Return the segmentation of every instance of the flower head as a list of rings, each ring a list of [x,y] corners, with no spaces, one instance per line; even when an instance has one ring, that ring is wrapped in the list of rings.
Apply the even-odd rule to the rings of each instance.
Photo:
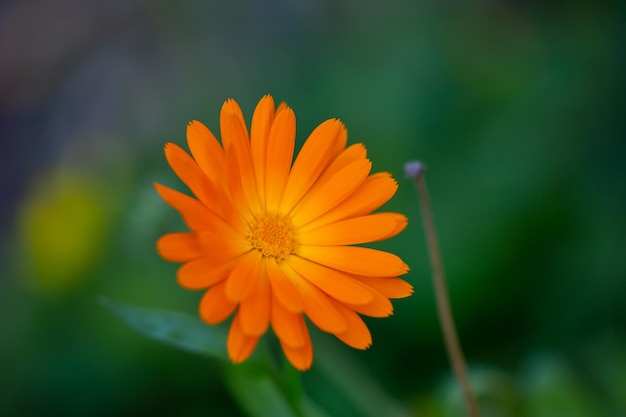
[[[392,314],[391,298],[408,297],[413,287],[398,277],[408,272],[408,266],[395,254],[355,245],[387,239],[401,232],[407,224],[405,216],[395,213],[371,213],[390,200],[398,185],[388,172],[370,175],[371,163],[362,144],[347,146],[347,131],[339,120],[331,119],[320,124],[311,134],[294,160],[295,114],[285,103],[276,108],[272,97],[268,95],[260,100],[254,112],[249,134],[240,106],[232,99],[225,102],[220,113],[221,144],[203,124],[194,120],[187,127],[187,139],[191,156],[174,143],[165,145],[166,158],[173,170],[189,188],[195,198],[159,184],[154,184],[161,197],[181,214],[191,232],[166,234],[157,241],[157,248],[163,259],[183,263],[176,276],[180,285],[190,290],[206,290],[199,307],[199,315],[207,324],[218,324],[233,315],[227,342],[228,355],[235,364],[246,360],[271,324],[288,359],[299,371],[311,367],[313,350],[304,316],[320,329],[332,334],[351,347],[364,350],[371,345],[371,334],[360,316],[385,317]]]

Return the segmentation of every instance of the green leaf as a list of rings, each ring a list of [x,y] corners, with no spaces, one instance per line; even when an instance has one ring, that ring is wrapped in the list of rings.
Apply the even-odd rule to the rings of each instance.
[[[293,398],[291,404],[286,396],[285,387],[281,389],[268,365],[259,359],[259,355],[255,354],[243,364],[234,365],[229,362],[226,349],[227,329],[222,326],[208,326],[195,317],[177,312],[151,308],[140,307],[118,302],[102,296],[100,302],[130,327],[143,335],[167,345],[186,351],[221,359],[225,363],[224,376],[229,390],[242,409],[251,417],[271,416],[276,417],[327,417],[322,410],[309,400],[303,397],[299,385],[299,374],[289,376],[285,382],[291,385],[294,392],[288,392]],[[296,409],[302,407],[302,411]]]
[[[271,375],[267,370],[252,364],[245,363],[237,365],[229,365],[225,366],[224,373],[229,390],[245,413],[251,417],[263,417],[267,416],[278,417],[302,417],[302,414],[294,410],[289,402]]]
[[[549,353],[537,353],[528,360],[524,371],[526,408],[528,415],[539,417],[565,416],[570,417],[603,416],[610,415],[606,404],[600,401],[594,395],[592,388],[589,383],[581,378],[560,358]]]
[[[307,396],[303,396],[301,403],[302,415],[305,417],[331,417],[328,413],[320,407],[309,398]]]
[[[275,374],[268,363],[258,362],[246,362],[238,365],[228,364],[224,365],[224,374],[227,387],[245,414],[251,417],[263,417],[267,416],[278,417],[330,417],[326,412],[303,393],[300,386],[299,373],[292,375],[285,381],[284,375]],[[293,384],[297,387],[290,389],[285,389],[287,384]],[[299,392],[295,398],[293,390]]]
[[[227,329],[222,326],[208,326],[195,317],[176,312],[164,310],[134,306],[118,302],[102,296],[100,302],[130,327],[143,335],[167,345],[186,351],[216,358],[227,361],[228,357],[226,349]]]
[[[278,376],[279,385],[284,393],[288,401],[292,404],[299,406],[303,399],[304,394],[301,379],[301,372],[292,366],[284,355],[280,352],[281,367],[281,371]]]
[[[323,337],[316,336],[313,341],[317,351],[316,363],[322,373],[326,375],[337,391],[343,393],[359,411],[359,415],[370,417],[384,416],[389,417],[405,417],[411,415],[401,404],[387,394],[381,386],[366,370],[353,360],[342,350],[337,348]]]

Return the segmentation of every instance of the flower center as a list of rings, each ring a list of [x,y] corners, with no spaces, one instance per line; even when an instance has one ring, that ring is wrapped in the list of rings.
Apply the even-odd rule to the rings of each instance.
[[[274,213],[263,213],[255,219],[255,221],[250,227],[250,233],[248,238],[254,248],[260,251],[263,256],[274,257],[278,263],[290,255],[295,253],[298,244],[295,238],[295,232],[293,226],[289,217]]]

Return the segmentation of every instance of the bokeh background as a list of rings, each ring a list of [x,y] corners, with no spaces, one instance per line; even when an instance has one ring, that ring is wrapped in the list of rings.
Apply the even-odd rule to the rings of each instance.
[[[162,147],[169,140],[184,145],[187,121],[201,120],[217,133],[221,103],[235,97],[249,119],[255,104],[266,92],[295,108],[299,142],[321,121],[337,116],[348,126],[350,143],[365,142],[376,171],[391,171],[400,183],[398,194],[386,208],[408,214],[411,223],[403,235],[377,246],[397,252],[412,268],[406,279],[416,287],[414,297],[396,302],[393,318],[367,321],[375,338],[373,348],[364,352],[345,350],[394,398],[419,416],[459,415],[437,319],[417,199],[411,182],[403,178],[402,165],[408,159],[424,160],[459,332],[486,416],[626,416],[626,145],[623,120],[626,115],[626,8],[623,2],[459,1],[412,1],[300,0],[152,2],[146,1],[8,0],[0,5],[0,223],[2,242],[0,276],[0,416],[171,416],[242,415],[223,383],[219,363],[160,345],[133,332],[98,303],[99,295],[134,304],[195,313],[200,294],[179,289],[175,280],[176,265],[159,260],[153,244],[162,233],[184,229],[176,214],[159,199],[151,184],[155,181],[182,188],[163,158]],[[306,389],[333,415],[351,415],[315,368],[302,376]]]

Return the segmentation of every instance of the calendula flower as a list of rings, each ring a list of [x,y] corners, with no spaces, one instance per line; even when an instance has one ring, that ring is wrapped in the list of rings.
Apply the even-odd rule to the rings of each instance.
[[[161,197],[181,214],[191,232],[166,234],[157,241],[157,250],[165,260],[183,263],[176,276],[181,287],[193,290],[207,290],[200,301],[199,314],[205,323],[219,324],[234,313],[227,340],[227,350],[234,364],[247,360],[271,324],[287,358],[296,369],[307,370],[312,364],[313,350],[305,319],[354,348],[365,349],[372,344],[371,334],[360,316],[385,317],[392,314],[391,298],[408,297],[412,292],[411,285],[397,277],[408,272],[408,267],[397,255],[355,245],[387,239],[400,233],[408,223],[405,216],[393,212],[370,214],[391,199],[398,185],[388,172],[370,175],[371,164],[361,143],[347,147],[347,131],[339,120],[331,119],[320,124],[311,134],[294,160],[295,113],[283,103],[277,108],[269,94],[260,100],[254,112],[249,134],[240,106],[232,99],[225,102],[220,113],[221,145],[208,128],[195,120],[187,126],[187,140],[191,156],[173,142],[165,145],[165,155],[172,169],[189,188],[195,198],[159,184],[154,184]]]

